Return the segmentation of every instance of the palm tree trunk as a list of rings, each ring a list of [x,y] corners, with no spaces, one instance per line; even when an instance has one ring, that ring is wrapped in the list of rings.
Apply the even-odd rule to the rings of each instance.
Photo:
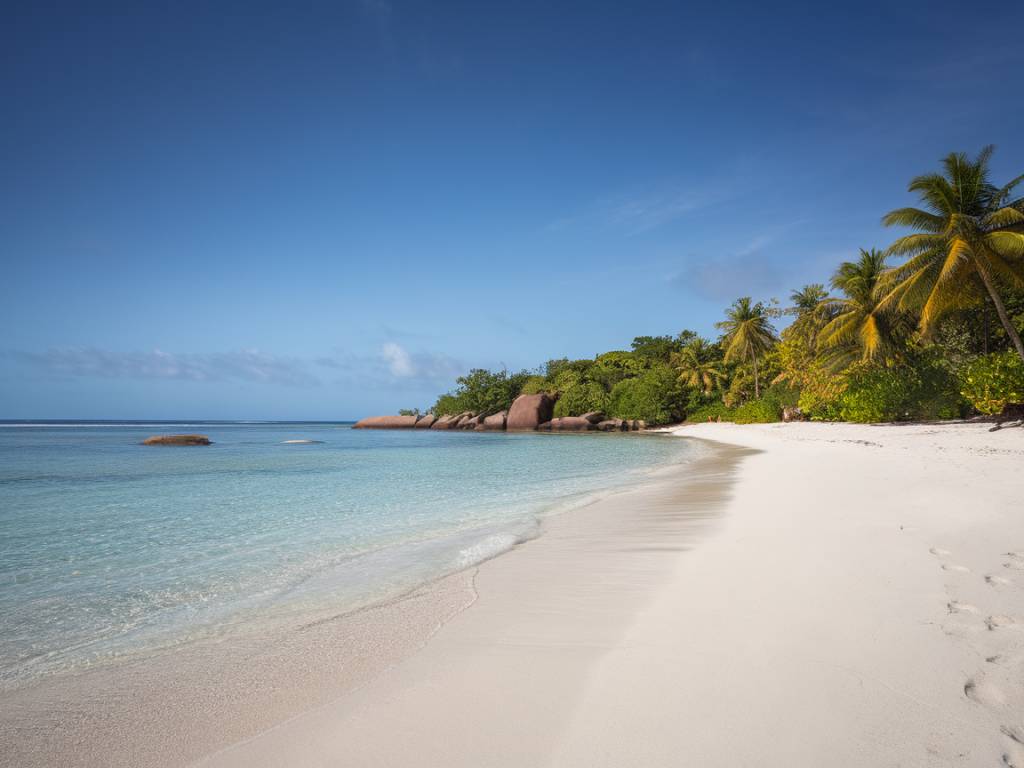
[[[752,353],[751,358],[752,356],[755,385],[755,399],[759,399],[759,380],[756,353]]]
[[[994,284],[986,266],[976,259],[977,270],[995,306],[998,316],[1018,355],[1024,360],[1024,345],[1019,334],[1013,324]]]

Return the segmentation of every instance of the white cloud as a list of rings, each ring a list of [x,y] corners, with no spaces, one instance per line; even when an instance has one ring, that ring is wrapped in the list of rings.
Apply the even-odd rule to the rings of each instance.
[[[399,378],[410,378],[416,376],[417,370],[410,355],[403,347],[396,343],[392,342],[388,342],[383,345],[382,350],[382,355],[387,364],[392,375]]]

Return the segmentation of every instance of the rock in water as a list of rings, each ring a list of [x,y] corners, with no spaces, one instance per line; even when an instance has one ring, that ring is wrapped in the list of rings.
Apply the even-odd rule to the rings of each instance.
[[[415,428],[420,429],[427,429],[431,428],[437,419],[433,414],[426,414],[418,419],[415,424]]]
[[[620,419],[610,419],[599,422],[596,426],[598,430],[605,431],[624,431],[628,429],[627,423]]]
[[[417,417],[410,415],[408,416],[378,416],[365,418],[356,423],[353,428],[358,429],[392,429],[411,428],[415,426]]]
[[[211,444],[210,440],[206,435],[190,434],[184,434],[182,435],[165,435],[151,436],[143,441],[143,445],[195,446],[206,446]]]
[[[601,412],[589,412],[582,415],[579,417],[585,419],[594,424],[597,424],[605,420],[605,415]]]
[[[534,430],[544,423],[551,420],[554,402],[546,393],[531,395],[521,395],[516,398],[511,407],[507,417],[506,426],[507,430]]]

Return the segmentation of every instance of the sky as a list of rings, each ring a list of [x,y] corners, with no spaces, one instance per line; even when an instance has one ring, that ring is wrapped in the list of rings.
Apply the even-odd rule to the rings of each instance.
[[[8,3],[0,34],[0,418],[345,419],[428,405],[469,367],[532,369],[547,360],[628,348],[632,337],[693,330],[711,337],[726,305],[739,296],[785,301],[792,289],[827,278],[861,247],[886,247],[898,233],[880,226],[885,211],[915,202],[905,189],[912,176],[937,169],[943,155],[996,144],[992,175],[998,183],[1024,172],[1024,5],[1017,3],[511,3],[380,0],[286,3],[136,3]]]

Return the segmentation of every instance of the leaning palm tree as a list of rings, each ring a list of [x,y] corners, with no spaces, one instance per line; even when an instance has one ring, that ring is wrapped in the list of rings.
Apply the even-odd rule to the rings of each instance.
[[[714,346],[700,336],[688,342],[680,351],[673,353],[671,363],[678,372],[680,381],[694,389],[699,389],[704,395],[708,395],[720,387],[724,374],[720,364],[716,358]]]
[[[1007,334],[1018,354],[1024,359],[1024,345],[1006,310],[1001,295],[1001,284],[1024,287],[1024,198],[1013,198],[1013,190],[1024,178],[1020,175],[1001,188],[995,187],[989,180],[989,160],[994,148],[988,145],[973,162],[962,153],[952,153],[943,160],[944,174],[934,173],[915,177],[908,190],[918,193],[926,209],[902,208],[889,212],[882,220],[886,226],[908,226],[919,231],[898,239],[889,249],[889,253],[910,258],[887,276],[888,293],[884,304],[901,310],[919,312],[921,333],[928,336],[945,312],[977,305],[986,299],[991,301]]]
[[[833,315],[818,334],[818,345],[825,353],[825,362],[831,369],[844,368],[856,361],[882,363],[889,363],[898,357],[901,319],[891,308],[881,306],[884,298],[883,278],[887,271],[885,254],[875,249],[861,250],[859,259],[854,262],[843,262],[832,277],[831,286],[842,293],[842,297],[825,299],[821,304],[824,311]]]
[[[776,340],[775,330],[769,321],[768,312],[763,303],[753,304],[750,297],[742,297],[734,302],[726,311],[726,320],[716,323],[716,327],[723,331],[722,344],[725,350],[724,358],[727,363],[736,360],[751,361],[753,369],[756,398],[760,398],[758,366],[758,357],[769,351]]]

